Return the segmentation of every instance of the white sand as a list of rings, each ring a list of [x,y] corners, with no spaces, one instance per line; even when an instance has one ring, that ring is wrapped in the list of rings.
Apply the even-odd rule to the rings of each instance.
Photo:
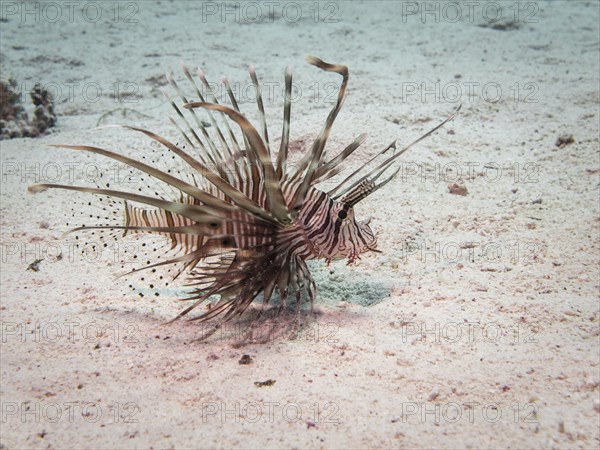
[[[598,2],[522,2],[514,29],[505,17],[516,13],[513,2],[501,2],[507,31],[483,27],[482,3],[469,20],[469,5],[459,2],[464,19],[452,23],[455,12],[436,2],[418,7],[440,8],[441,16],[402,15],[402,2],[322,3],[315,23],[315,3],[302,3],[303,19],[294,23],[294,4],[278,2],[273,20],[267,16],[270,3],[257,3],[265,17],[262,23],[237,23],[254,16],[254,6],[244,4],[222,19],[223,4],[201,2],[130,2],[115,21],[112,1],[104,6],[103,17],[94,23],[94,6],[82,1],[72,12],[63,3],[62,20],[51,23],[57,12],[39,3],[40,15],[19,15],[26,6],[4,1],[1,44],[2,78],[13,75],[29,90],[37,80],[60,89],[59,127],[45,138],[2,141],[2,271],[1,448],[428,448],[599,448],[600,395],[598,312],[599,56]],[[324,95],[332,95],[340,80],[303,63],[306,53],[350,66],[349,96],[336,123],[328,148],[333,154],[365,130],[370,136],[354,164],[398,138],[406,144],[450,113],[458,105],[421,88],[453,96],[460,86],[463,111],[453,123],[405,155],[403,175],[358,206],[358,217],[372,216],[382,254],[367,254],[352,268],[341,262],[312,266],[319,289],[318,318],[294,339],[282,337],[238,347],[220,335],[209,343],[194,343],[201,326],[184,322],[161,326],[182,308],[173,297],[139,300],[123,282],[115,282],[119,265],[71,257],[69,240],[61,237],[75,196],[57,190],[32,197],[25,189],[36,180],[52,182],[58,167],[65,182],[71,162],[80,183],[84,164],[108,165],[103,159],[45,146],[52,143],[89,144],[124,150],[149,144],[135,133],[92,129],[104,114],[103,123],[131,123],[166,132],[167,104],[147,80],[182,62],[203,67],[212,81],[224,75],[247,84],[246,64],[254,63],[262,81],[277,83],[275,100],[266,102],[274,143],[279,131],[284,66],[292,63],[301,94],[293,109],[292,138],[312,142],[332,104],[323,104]],[[138,94],[132,103],[118,103],[114,88]],[[449,194],[448,186],[455,181],[469,189],[466,196]],[[554,143],[562,134],[572,134],[576,142],[559,149]],[[251,365],[237,364],[244,353],[254,358]],[[127,118],[107,112],[129,107]],[[26,269],[35,259],[42,259],[37,272]],[[276,384],[259,387],[254,382],[271,380]]]

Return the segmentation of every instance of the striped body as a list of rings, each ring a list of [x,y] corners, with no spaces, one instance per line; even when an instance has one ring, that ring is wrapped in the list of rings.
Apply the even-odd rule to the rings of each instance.
[[[224,234],[234,237],[221,242],[221,248],[225,252],[229,249],[249,249],[258,247],[272,249],[276,247],[291,258],[333,260],[347,258],[351,264],[362,252],[376,249],[376,238],[367,223],[356,223],[352,209],[345,207],[344,203],[336,202],[324,192],[315,188],[310,188],[305,201],[293,224],[278,231],[274,237],[271,233],[260,233],[260,227],[254,227],[248,224],[233,221],[225,223]],[[137,227],[185,227],[194,225],[194,221],[183,216],[162,210],[149,210],[128,205],[125,209],[125,224],[126,228]],[[173,249],[180,249],[187,253],[193,252],[205,245],[210,238],[198,234],[161,232],[169,238]],[[282,180],[284,198],[289,206],[292,202],[299,184],[292,181]],[[245,195],[252,196],[253,183],[244,183],[238,187]],[[208,186],[206,190],[218,196],[219,192]],[[193,199],[186,196],[185,201],[193,205]],[[345,211],[345,217],[340,219],[340,211]]]

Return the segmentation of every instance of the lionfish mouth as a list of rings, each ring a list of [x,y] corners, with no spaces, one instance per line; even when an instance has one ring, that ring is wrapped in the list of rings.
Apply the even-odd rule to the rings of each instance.
[[[207,310],[192,319],[202,321],[217,318],[211,330],[200,338],[205,339],[227,321],[243,313],[254,300],[262,294],[262,311],[276,294],[280,300],[280,312],[291,295],[300,305],[302,292],[308,293],[312,310],[316,294],[316,287],[305,261],[315,257],[311,242],[319,249],[318,257],[328,260],[342,247],[359,243],[361,248],[380,253],[371,229],[355,222],[352,207],[390,182],[399,171],[393,165],[402,154],[454,118],[460,107],[452,115],[425,134],[398,151],[393,142],[326,192],[319,189],[318,185],[340,174],[342,164],[367,138],[363,133],[334,157],[328,157],[325,148],[333,124],[345,99],[349,75],[348,67],[340,64],[330,64],[310,55],[307,62],[326,72],[338,73],[342,78],[336,102],[325,121],[325,125],[300,163],[289,170],[287,166],[291,127],[292,70],[288,66],[285,71],[285,93],[281,137],[278,152],[274,151],[270,143],[261,91],[255,69],[250,65],[249,72],[255,91],[259,123],[255,126],[242,112],[228,80],[223,79],[229,105],[220,104],[210,84],[199,68],[195,78],[185,65],[183,71],[192,94],[188,97],[169,73],[166,78],[180,102],[163,92],[178,119],[169,118],[185,144],[179,145],[149,130],[126,125],[121,127],[141,133],[165,148],[165,153],[178,162],[180,169],[172,170],[145,156],[137,159],[105,149],[86,145],[61,145],[57,147],[96,154],[124,164],[150,182],[133,192],[113,188],[44,184],[29,186],[29,192],[36,193],[52,187],[95,195],[109,200],[101,205],[104,212],[96,217],[101,223],[84,224],[72,230],[102,234],[100,239],[138,239],[143,236],[158,235],[154,252],[166,241],[167,250],[159,257],[149,251],[146,266],[134,269],[130,273],[174,267],[173,280],[186,271],[191,288],[185,300],[193,302],[173,320],[185,316],[210,298],[217,298]],[[205,110],[207,122],[199,118],[198,109]],[[349,255],[349,261],[359,258],[357,253]],[[115,210],[109,217],[107,205]],[[124,216],[126,221],[119,223],[117,218]]]

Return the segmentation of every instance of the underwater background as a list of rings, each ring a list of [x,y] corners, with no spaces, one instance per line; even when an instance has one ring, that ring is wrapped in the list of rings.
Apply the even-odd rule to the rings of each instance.
[[[473,2],[313,1],[78,1],[0,1],[0,157],[2,169],[0,217],[1,299],[1,448],[597,448],[600,444],[598,417],[600,409],[598,277],[599,233],[600,4],[596,1],[479,1]],[[278,332],[243,343],[235,323],[207,343],[194,342],[204,325],[186,321],[163,325],[180,311],[182,283],[165,287],[161,297],[131,295],[131,280],[120,278],[119,260],[129,254],[124,247],[79,252],[67,231],[72,208],[86,207],[88,197],[56,191],[33,197],[26,188],[33,183],[95,184],[101,170],[118,178],[118,167],[92,155],[49,147],[53,144],[80,144],[139,154],[156,150],[149,140],[135,133],[100,126],[115,124],[137,125],[174,138],[178,134],[167,118],[174,114],[161,90],[169,90],[165,72],[185,81],[181,65],[202,68],[220,100],[227,97],[220,78],[227,76],[248,116],[256,121],[254,93],[247,66],[253,64],[262,85],[267,119],[275,144],[281,128],[285,66],[294,66],[291,136],[294,158],[309,150],[336,99],[340,80],[305,63],[307,54],[349,67],[348,97],[333,128],[327,150],[335,154],[364,131],[370,136],[347,169],[358,166],[395,139],[404,147],[463,105],[458,117],[438,133],[404,155],[397,178],[357,208],[377,234],[381,254],[366,254],[351,267],[343,261],[310,265],[318,287],[317,315],[295,333]]]

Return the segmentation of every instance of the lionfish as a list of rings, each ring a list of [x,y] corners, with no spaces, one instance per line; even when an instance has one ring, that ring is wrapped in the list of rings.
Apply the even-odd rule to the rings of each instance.
[[[175,277],[186,271],[191,289],[184,300],[193,302],[173,320],[183,317],[210,298],[207,310],[190,320],[206,321],[216,317],[216,323],[201,339],[207,338],[226,322],[241,315],[262,293],[262,313],[276,292],[280,300],[278,313],[285,309],[289,298],[295,298],[297,312],[303,291],[308,294],[312,311],[317,289],[306,262],[312,259],[336,260],[346,258],[351,265],[364,252],[377,250],[377,240],[367,221],[357,222],[354,213],[354,206],[392,180],[400,169],[390,170],[399,156],[454,118],[460,107],[447,119],[399,151],[393,142],[327,192],[316,187],[338,174],[342,164],[367,138],[364,132],[334,157],[327,158],[325,148],[333,124],[345,100],[349,74],[348,68],[340,64],[330,64],[310,55],[306,61],[324,71],[340,74],[342,79],[336,102],[311,148],[296,165],[288,168],[292,88],[291,66],[286,67],[283,124],[279,149],[275,158],[270,144],[260,86],[254,68],[250,65],[249,72],[254,88],[260,124],[257,128],[241,112],[228,79],[222,80],[232,106],[220,105],[203,72],[198,68],[197,77],[208,93],[206,100],[190,71],[183,65],[183,71],[199,101],[189,101],[171,75],[167,73],[167,80],[182,103],[179,107],[165,91],[164,94],[179,119],[168,117],[192,152],[148,130],[131,126],[120,127],[142,133],[166,148],[173,156],[181,159],[194,176],[191,182],[139,160],[97,147],[78,145],[55,145],[64,148],[98,154],[129,166],[175,189],[176,198],[167,198],[157,192],[147,195],[106,188],[48,184],[37,184],[29,187],[29,192],[38,193],[51,187],[106,196],[120,207],[125,223],[81,226],[69,231],[106,229],[123,235],[142,233],[158,234],[166,238],[176,255],[131,271],[135,272],[172,264],[182,264]],[[206,110],[210,123],[201,120],[195,112],[199,108]],[[232,123],[239,127],[243,141],[232,130]],[[213,137],[206,129],[213,127]]]

